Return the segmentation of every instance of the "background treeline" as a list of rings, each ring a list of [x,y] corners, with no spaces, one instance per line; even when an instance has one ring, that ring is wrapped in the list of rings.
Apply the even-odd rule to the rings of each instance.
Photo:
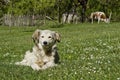
[[[73,10],[78,14],[80,15],[78,16],[81,16],[81,12],[82,8],[79,2],[81,0],[0,0],[0,18],[2,18],[4,14],[22,15],[33,14],[41,14],[45,15],[43,14],[50,16],[52,18],[57,19],[59,14],[61,15],[66,12],[72,12]],[[120,1],[118,0],[87,0],[86,11],[85,15],[87,16],[85,17],[89,17],[90,13],[96,11],[101,11],[105,12],[109,17],[110,12],[112,12],[112,21],[120,21]]]

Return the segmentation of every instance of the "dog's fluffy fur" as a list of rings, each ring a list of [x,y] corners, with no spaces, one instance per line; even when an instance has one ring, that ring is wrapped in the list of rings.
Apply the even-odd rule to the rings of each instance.
[[[21,62],[17,62],[14,64],[19,65],[23,65],[32,67],[33,70],[41,70],[51,67],[56,66],[59,61],[59,56],[57,52],[56,42],[60,42],[60,35],[56,32],[48,30],[37,30],[33,33],[32,37],[35,44],[34,48],[33,46],[33,50],[32,52],[28,51],[26,53],[23,60]]]

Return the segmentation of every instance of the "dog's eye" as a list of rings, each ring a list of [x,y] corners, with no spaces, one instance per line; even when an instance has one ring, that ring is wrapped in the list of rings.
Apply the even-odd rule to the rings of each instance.
[[[41,38],[44,38],[44,36],[41,36]]]
[[[50,35],[48,38],[52,38]]]

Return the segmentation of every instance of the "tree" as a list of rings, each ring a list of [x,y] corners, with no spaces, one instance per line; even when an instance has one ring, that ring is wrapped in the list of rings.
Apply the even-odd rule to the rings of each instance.
[[[19,15],[28,14],[47,14],[51,16],[54,16],[54,18],[56,18],[55,16],[58,16],[58,11],[59,11],[60,18],[61,17],[63,13],[68,12],[68,13],[73,11],[73,10],[81,16],[82,16],[82,22],[84,22],[85,16],[89,17],[90,13],[96,11],[102,11],[106,13],[108,16],[111,11],[112,13],[112,17],[113,19],[118,21],[119,19],[120,21],[120,2],[119,0],[0,0],[0,17],[4,15],[3,14],[7,13]],[[59,10],[58,9],[58,6],[60,6],[59,9],[61,10]],[[60,5],[58,2],[60,1]]]
[[[17,1],[13,0],[9,3],[8,12],[8,13],[19,14],[38,14],[42,12],[44,12],[45,9],[49,7],[54,6],[55,2],[55,0],[48,1],[46,0],[18,0],[20,1],[16,0]]]
[[[84,22],[85,20],[85,16],[86,8],[88,0],[78,0],[78,1],[82,7],[81,15],[82,17],[81,21]]]
[[[7,10],[7,8],[6,7],[9,2],[9,0],[0,0],[0,17],[4,16],[3,15]]]

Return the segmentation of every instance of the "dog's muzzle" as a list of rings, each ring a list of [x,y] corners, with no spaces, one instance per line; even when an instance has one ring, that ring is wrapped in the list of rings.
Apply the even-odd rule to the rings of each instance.
[[[46,45],[49,43],[46,41],[44,41],[43,44]]]

